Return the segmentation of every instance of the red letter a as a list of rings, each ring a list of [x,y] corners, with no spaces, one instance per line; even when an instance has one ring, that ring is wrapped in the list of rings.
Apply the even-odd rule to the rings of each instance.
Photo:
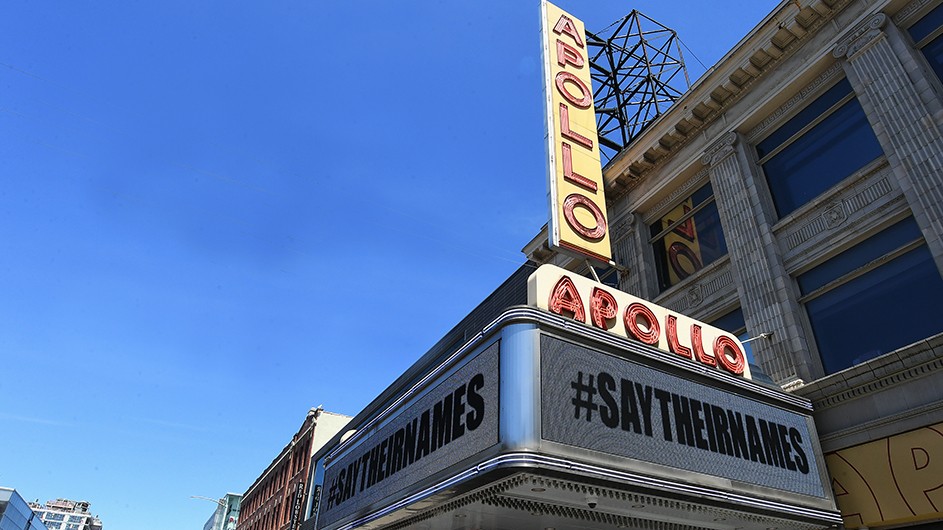
[[[565,34],[571,37],[580,48],[584,48],[582,38],[579,34],[573,21],[565,15],[561,15],[553,30],[556,34]]]
[[[564,311],[571,313],[573,319],[585,323],[585,313],[583,303],[579,294],[571,279],[564,275],[556,284],[551,293],[549,301],[549,310],[554,313],[564,315]]]

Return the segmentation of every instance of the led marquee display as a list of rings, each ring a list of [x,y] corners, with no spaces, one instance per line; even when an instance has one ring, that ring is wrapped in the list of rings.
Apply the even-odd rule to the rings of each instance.
[[[815,441],[809,417],[676,376],[581,345],[545,335],[541,337],[542,437],[547,440],[617,456],[819,498],[826,496],[815,460]]]
[[[400,410],[393,420],[364,436],[361,441],[327,466],[319,508],[319,527],[324,527],[352,514],[362,507],[403,489],[405,485],[413,485],[444,469],[493,445],[498,441],[498,412],[497,383],[499,345],[494,344]]]

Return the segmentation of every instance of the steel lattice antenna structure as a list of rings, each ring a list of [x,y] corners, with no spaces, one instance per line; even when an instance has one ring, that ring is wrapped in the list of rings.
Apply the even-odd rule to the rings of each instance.
[[[686,91],[690,84],[676,32],[635,10],[598,33],[586,31],[591,76],[594,82],[594,95],[600,151],[607,162]],[[679,76],[683,72],[683,81]]]

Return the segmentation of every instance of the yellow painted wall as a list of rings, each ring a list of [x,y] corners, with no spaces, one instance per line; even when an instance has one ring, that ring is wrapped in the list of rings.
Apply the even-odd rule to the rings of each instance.
[[[825,456],[836,497],[846,527],[852,528],[911,522],[943,517],[943,422],[912,431],[830,453]]]

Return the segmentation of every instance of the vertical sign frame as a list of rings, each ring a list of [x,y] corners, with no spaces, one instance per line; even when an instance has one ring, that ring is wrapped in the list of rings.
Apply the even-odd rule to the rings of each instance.
[[[608,264],[611,260],[611,248],[593,99],[592,85],[583,23],[549,2],[541,0],[542,45],[549,184],[550,224],[548,232],[550,247]]]

